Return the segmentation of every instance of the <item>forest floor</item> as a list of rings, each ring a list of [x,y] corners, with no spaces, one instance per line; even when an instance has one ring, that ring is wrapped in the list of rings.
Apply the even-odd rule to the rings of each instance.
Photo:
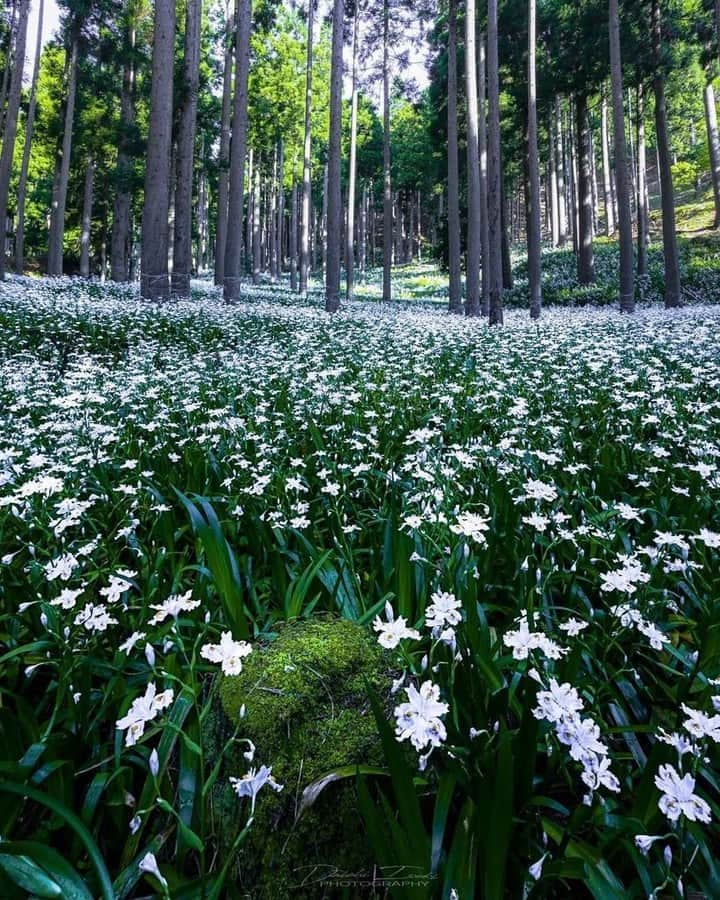
[[[511,837],[499,847],[495,817],[477,816],[473,830],[516,897],[528,887],[528,864],[550,852],[545,878],[585,879],[596,896],[620,896],[627,885],[657,886],[672,863],[687,885],[718,897],[717,855],[702,826],[719,802],[712,704],[718,702],[720,546],[720,305],[707,301],[669,312],[648,302],[631,318],[611,309],[616,248],[599,242],[597,287],[567,286],[572,260],[566,251],[546,254],[546,296],[555,302],[536,325],[522,308],[522,265],[503,330],[444,313],[441,274],[420,265],[398,273],[397,292],[408,303],[378,304],[374,277],[364,298],[330,318],[319,308],[320,290],[305,303],[278,285],[248,286],[247,301],[226,306],[213,286],[198,280],[192,302],[140,303],[135,288],[63,279],[8,279],[0,299],[0,755],[10,794],[30,796],[34,814],[19,818],[18,797],[0,805],[0,833],[22,836],[23,871],[0,865],[0,897],[20,898],[15,875],[44,886],[46,896],[131,898],[157,859],[173,900],[195,897],[199,879],[219,897],[230,869],[206,865],[242,835],[258,790],[255,849],[264,862],[241,875],[245,892],[281,896],[267,881],[288,867],[270,833],[289,834],[307,776],[290,762],[304,704],[289,705],[280,746],[238,730],[220,752],[207,733],[219,713],[215,675],[235,676],[288,619],[338,615],[366,627],[384,649],[380,686],[398,679],[382,708],[413,748],[401,755],[386,726],[380,747],[369,708],[363,705],[364,744],[346,751],[347,720],[326,653],[300,665],[307,682],[322,686],[320,771],[324,760],[391,764],[393,804],[363,795],[362,814],[371,847],[341,822],[327,854],[359,847],[370,867],[399,834],[382,816],[399,807],[413,836],[392,858],[440,839],[445,895],[461,876],[451,861],[467,859],[465,815],[478,796],[501,816]],[[646,857],[635,850],[636,835],[664,833],[672,779],[685,773],[699,794],[693,827],[672,838],[681,850],[669,864],[660,844]],[[717,262],[689,239],[683,243],[683,268],[701,298],[718,299]],[[555,720],[541,698],[560,683],[573,718]],[[219,818],[215,785],[228,787],[236,777],[232,813]],[[690,756],[665,746],[662,729],[683,732]],[[438,836],[433,803],[440,782],[448,827]],[[329,787],[322,828],[341,810]],[[422,683],[427,730],[412,713]],[[271,766],[284,790],[276,794],[261,765]],[[655,299],[656,249],[645,300]],[[290,653],[280,671],[296,672],[298,659]],[[304,850],[295,865],[312,863],[316,850]],[[52,892],[40,876],[64,877]],[[417,780],[419,763],[438,770]],[[592,749],[578,749],[582,729]],[[478,896],[472,882],[460,895]]]

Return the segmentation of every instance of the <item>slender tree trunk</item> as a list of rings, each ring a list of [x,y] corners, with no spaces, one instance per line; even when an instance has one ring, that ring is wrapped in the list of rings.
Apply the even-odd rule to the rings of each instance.
[[[530,296],[530,314],[533,319],[540,318],[542,304],[541,275],[541,225],[539,157],[537,127],[537,87],[536,64],[536,32],[537,28],[535,0],[529,0],[528,5],[528,166],[529,207],[528,214],[528,265]]]
[[[228,216],[229,170],[231,126],[233,51],[233,37],[236,26],[237,8],[237,0],[226,0],[226,25],[220,136],[218,160],[218,170],[217,218],[216,227],[214,269],[214,281],[216,285],[223,285],[224,279],[225,256]]]
[[[552,247],[559,247],[559,217],[558,184],[556,157],[554,146],[554,121],[551,115],[549,123],[549,195],[550,217],[551,237]]]
[[[342,242],[342,205],[341,182],[342,126],[343,43],[344,17],[344,0],[334,0],[333,11],[330,99],[330,117],[328,147],[327,180],[327,255],[325,297],[325,311],[332,313],[338,310],[340,303],[340,289]],[[352,235],[347,239],[352,243]]]
[[[18,190],[17,205],[17,222],[15,238],[15,271],[21,275],[24,271],[24,224],[28,174],[37,103],[37,87],[40,59],[42,48],[42,34],[44,10],[44,0],[40,0],[39,4],[35,56],[30,90],[25,139]],[[0,223],[4,223],[7,210],[5,205],[5,214],[2,210],[2,190],[0,186]],[[4,246],[0,266],[0,279],[4,271]]]
[[[554,123],[555,159],[558,187],[558,245],[563,248],[567,241],[567,208],[565,166],[565,157],[563,148],[562,118],[560,97],[556,95],[554,106]]]
[[[291,214],[289,240],[290,272],[290,287],[293,292],[297,291],[298,285],[298,187],[296,182],[293,182],[291,194]]]
[[[646,276],[648,269],[648,259],[649,215],[648,202],[646,149],[644,95],[644,86],[641,80],[637,88],[637,134],[638,156],[638,176],[637,183],[638,187],[637,206],[638,211],[637,224],[638,249],[637,264],[639,276]]]
[[[621,311],[631,313],[634,309],[634,268],[632,222],[630,199],[630,184],[626,151],[626,141],[623,96],[622,68],[618,0],[609,0],[609,30],[613,111],[613,117],[616,178],[616,190],[618,206],[620,255],[619,289]]]
[[[262,201],[261,192],[261,161],[259,156],[255,166],[254,178],[253,199],[253,230],[252,279],[254,284],[259,284],[262,268],[262,239],[261,216]]]
[[[488,152],[486,82],[486,47],[485,34],[481,32],[479,39],[478,56],[478,106],[479,118],[478,137],[480,165],[480,229],[482,274],[481,297],[481,314],[487,318],[489,314],[490,283],[488,275],[489,244],[488,201]]]
[[[273,149],[273,160],[272,179],[269,187],[268,210],[269,254],[270,269],[271,279],[273,283],[277,281],[279,269],[278,262],[279,247],[278,243],[277,220],[278,206],[277,199],[278,187],[278,148],[276,143]]]
[[[361,206],[360,211],[359,234],[359,242],[360,272],[364,277],[367,265],[367,211],[368,203],[367,184],[363,181]]]
[[[566,133],[568,148],[567,155],[568,159],[569,191],[569,217],[574,253],[579,256],[579,203],[578,196],[579,188],[578,181],[577,142],[579,138],[576,126],[577,122],[577,111],[575,98],[571,97],[569,103],[567,129]]]
[[[717,111],[713,85],[710,83],[705,86],[704,93],[704,103],[710,163],[715,207],[714,228],[720,227],[720,138],[718,132]]]
[[[447,206],[448,254],[449,274],[449,309],[453,314],[462,312],[461,287],[461,246],[459,202],[458,117],[457,110],[457,0],[448,0],[448,86],[447,109],[447,149],[448,155],[447,168],[448,172],[447,181],[448,200]]]
[[[467,225],[466,248],[466,288],[465,311],[467,315],[476,316],[481,314],[480,283],[480,271],[482,247],[480,218],[481,213],[480,162],[479,139],[476,36],[476,13],[475,0],[465,0],[465,76],[467,111]]]
[[[2,82],[0,86],[0,137],[4,135],[6,116],[6,104],[8,91],[10,83],[10,77],[14,60],[17,24],[16,18],[18,13],[18,0],[12,0],[8,24],[7,39],[7,44],[5,48],[5,59]]]
[[[285,263],[284,246],[285,248],[285,229],[286,199],[284,187],[285,179],[285,147],[284,140],[281,138],[279,142],[278,197],[277,224],[278,264],[278,274],[282,276]]]
[[[504,290],[512,289],[513,285],[513,279],[511,259],[511,223],[509,220],[512,214],[512,210],[507,200],[504,176],[504,168],[501,150],[501,248],[502,270],[502,282]]]
[[[346,239],[346,298],[352,301],[354,294],[355,256],[354,242],[357,164],[357,132],[358,110],[358,63],[359,41],[359,2],[356,0],[353,31],[352,74],[351,116],[350,129],[350,152],[348,182]]]
[[[603,89],[601,112],[601,132],[603,187],[606,233],[608,237],[615,233],[615,222],[611,183],[612,175],[610,163],[607,98]]]
[[[502,178],[501,165],[498,36],[498,0],[488,0],[488,46],[487,51],[489,120],[488,125],[488,200],[489,246],[488,262],[490,306],[489,313],[489,324],[494,325],[503,323],[502,291],[503,287],[502,243]]]
[[[588,114],[588,128],[590,152],[591,185],[592,201],[592,214],[593,236],[598,235],[599,204],[598,195],[597,170],[596,161],[595,142],[589,116]]]
[[[246,274],[252,274],[253,260],[254,256],[253,249],[254,205],[254,189],[255,167],[254,150],[251,146],[248,153],[247,166],[247,181],[248,189],[246,198],[243,199],[243,206],[245,210],[245,236],[244,257],[243,261]]]
[[[383,9],[383,291],[382,298],[384,302],[389,302],[392,298],[391,275],[393,240],[393,221],[390,142],[390,74],[389,51],[389,0],[384,0]]]
[[[172,280],[172,292],[180,297],[189,297],[192,262],[192,219],[193,167],[199,84],[200,36],[202,9],[202,0],[186,0],[186,12],[182,94],[177,143],[175,203],[175,223]]]
[[[300,291],[302,295],[307,295],[310,264],[311,197],[311,161],[312,147],[311,124],[312,95],[313,53],[313,39],[315,0],[308,0],[307,43],[305,108],[303,181],[301,219],[300,264]]]
[[[68,82],[65,109],[63,136],[59,159],[56,168],[56,181],[53,187],[53,197],[49,238],[47,273],[52,276],[63,275],[63,245],[65,222],[65,215],[70,169],[70,160],[72,148],[73,127],[77,80],[78,39],[75,33],[71,45],[68,69]]]
[[[327,220],[328,198],[328,166],[327,161],[324,166],[322,198],[322,207],[320,223],[320,241],[322,268],[323,277],[325,276],[327,265]]]
[[[175,27],[175,4],[169,0],[155,0],[155,12],[153,62],[145,188],[142,228],[141,259],[141,291],[143,297],[151,299],[167,297],[169,293],[168,264],[169,237],[168,220],[171,184],[173,81]]]
[[[592,231],[592,206],[589,138],[587,120],[587,96],[583,93],[578,93],[575,104],[578,166],[578,279],[581,284],[588,284],[594,282],[593,236]]]
[[[123,67],[123,78],[120,102],[120,131],[118,141],[118,153],[115,172],[116,186],[113,204],[113,222],[111,240],[111,280],[119,282],[127,282],[130,276],[133,162],[132,157],[133,133],[135,125],[135,68],[134,51],[136,39],[136,28],[133,19],[132,4],[128,2],[126,6],[127,25],[126,30],[129,53]]]
[[[223,294],[226,301],[231,302],[240,298],[241,294],[242,235],[245,177],[245,163],[248,121],[248,83],[252,13],[252,0],[238,0],[235,57],[235,76],[232,121],[232,135],[230,151],[230,170],[224,271]]]
[[[653,0],[652,13],[653,46],[656,70],[653,82],[655,99],[655,121],[660,173],[665,280],[665,308],[673,308],[680,305],[680,276],[675,223],[674,192],[672,173],[672,162],[668,131],[665,92],[665,78],[662,68],[662,30],[659,0]]]
[[[80,245],[80,276],[86,278],[90,277],[90,253],[92,218],[93,193],[95,169],[95,161],[91,156],[87,162],[85,174]]]

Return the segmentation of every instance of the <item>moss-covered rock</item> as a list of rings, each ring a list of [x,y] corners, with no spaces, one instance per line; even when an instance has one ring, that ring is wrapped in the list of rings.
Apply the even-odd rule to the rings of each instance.
[[[331,783],[297,822],[296,813],[304,788],[329,770],[352,764],[382,764],[382,755],[367,695],[366,680],[381,697],[388,698],[391,680],[385,655],[364,627],[343,619],[324,618],[281,625],[274,641],[256,646],[253,653],[245,659],[242,674],[221,679],[220,696],[226,731],[237,721],[243,704],[246,710],[241,733],[256,745],[255,765],[272,765],[273,776],[285,786],[280,794],[267,789],[258,796],[254,826],[238,860],[237,879],[253,898],[318,898],[337,894],[314,879],[306,882],[315,865],[317,877],[333,869],[349,872],[369,871],[373,861],[355,805],[354,779]],[[223,828],[223,815],[228,816],[228,833],[219,837],[229,844],[237,830],[238,799],[225,787],[219,797],[219,828]],[[225,774],[242,774],[249,767],[241,755],[246,746],[239,746]]]

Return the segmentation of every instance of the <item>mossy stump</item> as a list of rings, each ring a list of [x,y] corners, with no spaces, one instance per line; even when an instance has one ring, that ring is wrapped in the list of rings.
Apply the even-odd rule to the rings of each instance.
[[[388,699],[391,681],[387,659],[365,628],[347,620],[327,617],[281,625],[274,641],[257,645],[245,660],[241,675],[221,678],[220,695],[225,732],[237,722],[243,704],[246,710],[240,734],[256,745],[254,765],[268,765],[284,788],[279,794],[265,787],[258,796],[253,827],[239,855],[236,873],[239,888],[254,898],[319,898],[339,895],[329,884],[323,884],[331,872],[360,873],[371,871],[373,860],[355,801],[354,778],[337,781],[327,786],[297,822],[296,815],[304,788],[329,770],[355,764],[382,765],[382,754],[366,688],[368,681],[380,698]],[[230,843],[236,831],[240,801],[226,784],[228,775],[242,775],[249,767],[241,755],[248,745],[239,744],[226,766],[219,801],[218,829],[222,829],[225,816],[230,826],[220,842]],[[244,799],[243,817],[249,813]]]

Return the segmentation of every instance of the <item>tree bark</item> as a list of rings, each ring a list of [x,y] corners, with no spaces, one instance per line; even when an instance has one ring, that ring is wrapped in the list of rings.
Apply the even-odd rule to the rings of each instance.
[[[609,31],[611,70],[614,140],[620,255],[619,287],[621,312],[633,312],[635,307],[634,292],[634,265],[631,202],[631,192],[627,158],[623,96],[622,66],[618,0],[609,0]]]
[[[607,98],[603,89],[601,112],[601,132],[603,188],[605,219],[605,228],[606,236],[612,236],[616,229],[611,184],[612,174],[610,160],[608,125],[608,117]]]
[[[551,114],[548,131],[549,137],[549,196],[550,218],[551,241],[553,247],[559,247],[559,217],[558,184],[556,157],[554,146],[554,121]]]
[[[357,162],[358,83],[359,22],[359,2],[356,0],[353,30],[351,115],[350,128],[350,149],[348,185],[346,238],[346,296],[348,300],[352,300],[354,295],[355,253],[354,247]]]
[[[289,241],[290,269],[290,287],[293,292],[297,291],[298,285],[298,198],[298,190],[297,183],[294,182],[292,187],[291,196],[291,211]]]
[[[656,133],[660,172],[665,281],[665,308],[674,308],[680,305],[680,276],[675,224],[674,191],[672,172],[672,160],[669,141],[665,92],[665,78],[662,68],[662,30],[659,0],[653,0],[652,9],[652,22],[653,46],[656,70],[653,81],[655,101],[655,115]]]
[[[333,9],[329,131],[327,173],[327,215],[326,228],[327,240],[326,261],[325,312],[335,313],[340,305],[340,287],[342,244],[342,206],[341,183],[342,121],[343,47],[344,15],[344,0],[334,0]]]
[[[489,285],[488,268],[489,246],[488,203],[488,160],[486,66],[486,45],[485,34],[481,33],[479,38],[478,57],[478,107],[479,119],[478,135],[480,166],[480,227],[481,249],[482,278],[481,291],[481,314],[487,317],[489,313]]]
[[[466,247],[466,286],[465,313],[473,317],[481,314],[480,288],[480,272],[482,245],[481,240],[481,205],[478,92],[477,82],[476,23],[476,11],[475,0],[465,0],[465,77],[467,112],[467,224]]]
[[[384,0],[383,7],[383,287],[382,298],[384,302],[389,302],[392,298],[391,276],[393,241],[393,215],[390,144],[390,76],[389,53],[389,0]]]
[[[175,4],[169,0],[155,0],[154,38],[148,143],[146,167],[145,192],[142,225],[141,266],[141,292],[143,297],[151,299],[165,298],[169,295],[168,263],[169,235],[168,223],[171,182],[174,44],[175,36]]]
[[[279,142],[278,155],[278,192],[277,225],[278,265],[278,275],[282,276],[285,260],[284,252],[286,201],[284,186],[285,180],[285,147],[284,140],[281,138]]]
[[[648,269],[649,208],[648,201],[647,178],[646,140],[645,131],[644,86],[641,80],[637,88],[637,134],[638,156],[638,176],[637,183],[638,187],[637,206],[638,213],[637,220],[638,255],[637,260],[638,276],[646,276]]]
[[[229,171],[231,123],[233,54],[233,42],[237,17],[237,0],[226,0],[226,23],[225,46],[219,152],[218,157],[218,170],[217,218],[216,227],[214,269],[214,284],[223,286],[224,278],[225,256],[228,217]]]
[[[192,265],[192,216],[193,170],[199,83],[200,39],[202,0],[186,0],[186,14],[184,48],[182,95],[177,143],[175,202],[175,220],[172,283],[172,292],[180,297],[189,297]]]
[[[500,131],[499,74],[498,41],[498,0],[488,0],[488,46],[487,50],[489,119],[488,126],[488,205],[489,239],[488,269],[489,275],[489,324],[494,325],[503,323],[502,291],[503,287],[502,240],[503,225],[502,220],[502,186]]]
[[[537,127],[537,86],[536,63],[536,33],[537,29],[536,0],[529,0],[528,5],[528,177],[529,196],[528,225],[528,266],[530,297],[530,314],[533,319],[540,318],[542,304],[541,275],[541,225],[539,157]]]
[[[304,142],[303,172],[300,249],[300,291],[302,295],[307,296],[310,264],[311,197],[311,161],[312,147],[311,124],[312,98],[313,50],[313,39],[315,0],[308,0],[307,44],[305,105]]]
[[[447,163],[447,189],[448,193],[447,212],[449,282],[449,309],[453,314],[462,312],[461,287],[461,246],[459,200],[458,120],[457,109],[457,0],[448,0],[448,48],[447,145],[448,158]]]
[[[591,284],[594,280],[593,236],[592,233],[592,203],[590,165],[590,153],[587,114],[587,96],[580,92],[576,97],[576,126],[578,169],[578,279],[581,284]]]
[[[95,161],[91,156],[87,162],[85,174],[80,245],[80,276],[86,278],[90,277],[90,254],[94,179],[95,171]]]
[[[258,157],[255,167],[254,175],[253,196],[253,231],[252,276],[253,284],[259,284],[262,268],[262,244],[261,211],[262,200],[261,193],[261,159]]]
[[[132,192],[133,165],[132,160],[132,135],[135,125],[135,64],[134,53],[136,38],[136,30],[131,3],[126,4],[126,34],[129,52],[123,67],[123,78],[120,101],[120,125],[118,141],[118,153],[115,172],[116,186],[113,204],[113,222],[111,238],[111,280],[119,282],[127,282],[130,276]]]
[[[244,255],[243,262],[245,271],[248,275],[252,273],[253,260],[253,239],[254,217],[254,179],[255,165],[254,150],[251,146],[247,155],[247,181],[248,189],[246,198],[243,199],[243,207],[245,211],[245,232]]]
[[[232,122],[232,135],[230,151],[230,171],[223,290],[224,299],[229,303],[241,297],[242,235],[245,180],[245,162],[247,139],[248,80],[250,52],[250,36],[252,17],[252,0],[238,0],[235,58],[235,77]]]
[[[44,11],[44,0],[40,0],[39,5],[35,56],[30,90],[25,139],[18,190],[17,205],[17,221],[15,237],[15,254],[14,269],[19,274],[23,274],[25,261],[24,252],[24,224],[28,174],[37,103],[37,86],[42,45],[42,34]],[[2,200],[0,199],[0,223],[4,222],[7,210],[5,205],[5,213],[2,212]],[[0,265],[0,279],[4,272],[4,251]],[[0,188],[0,198],[2,197],[2,188]]]
[[[705,86],[704,95],[704,101],[706,124],[711,171],[715,209],[714,228],[720,227],[720,138],[718,134],[718,128],[716,104],[713,86],[710,82]]]
[[[567,241],[567,204],[565,170],[565,156],[563,148],[562,117],[560,96],[556,96],[554,106],[554,127],[555,155],[558,189],[558,245],[563,248]]]
[[[53,188],[53,192],[48,252],[47,274],[53,276],[63,275],[63,245],[65,222],[65,215],[70,169],[70,160],[72,148],[73,128],[77,81],[78,47],[78,38],[76,32],[72,39],[68,68],[68,81],[64,121],[63,137],[59,156],[56,167],[56,178]],[[73,25],[74,32],[77,26]]]
[[[277,280],[279,272],[278,261],[279,248],[278,241],[277,221],[278,205],[277,199],[278,193],[278,147],[276,142],[273,149],[273,161],[272,176],[268,193],[268,214],[267,219],[269,238],[269,264],[271,280],[274,284]]]

